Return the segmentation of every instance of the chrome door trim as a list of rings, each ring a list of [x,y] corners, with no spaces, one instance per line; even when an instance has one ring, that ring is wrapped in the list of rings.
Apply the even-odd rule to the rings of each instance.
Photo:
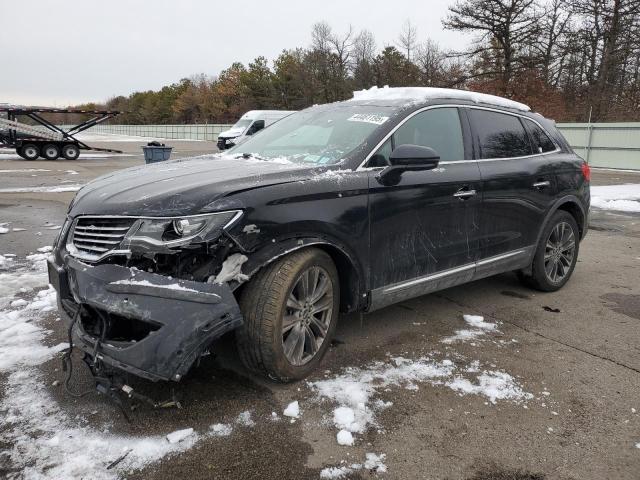
[[[409,280],[387,286],[382,288],[382,294],[388,294],[424,283],[428,282],[466,271],[477,267],[486,265],[516,256],[525,254],[529,247],[527,247],[491,257],[461,266],[435,273],[419,277]]]

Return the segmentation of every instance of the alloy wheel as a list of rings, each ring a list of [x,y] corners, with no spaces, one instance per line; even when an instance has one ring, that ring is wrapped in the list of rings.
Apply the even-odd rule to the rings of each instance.
[[[311,266],[300,274],[288,297],[282,324],[282,343],[285,356],[292,365],[298,366],[306,364],[316,355],[326,338],[330,327],[333,311],[333,285],[328,273],[322,268],[318,266]]]
[[[549,281],[557,284],[563,281],[570,271],[574,259],[576,246],[573,228],[566,222],[559,222],[551,231],[545,247],[544,264],[546,275]]]

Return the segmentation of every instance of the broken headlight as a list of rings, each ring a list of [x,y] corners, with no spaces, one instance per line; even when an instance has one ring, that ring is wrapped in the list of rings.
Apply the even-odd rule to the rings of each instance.
[[[178,217],[143,218],[139,220],[139,226],[128,239],[132,247],[141,246],[147,249],[155,247],[173,247],[213,240],[219,236],[223,229],[234,223],[243,213],[239,210],[228,211],[208,214]]]

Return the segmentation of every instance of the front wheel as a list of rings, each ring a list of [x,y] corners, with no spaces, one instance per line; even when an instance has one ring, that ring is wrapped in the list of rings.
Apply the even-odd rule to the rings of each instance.
[[[245,365],[250,369],[280,382],[289,382],[304,378],[315,369],[328,349],[337,321],[339,306],[339,282],[336,268],[331,258],[324,252],[315,247],[295,252],[274,262],[258,273],[243,289],[239,303],[244,316],[244,324],[236,332],[238,351]]]
[[[532,264],[531,275],[525,275],[520,272],[519,277],[527,285],[536,289],[549,292],[558,290],[566,284],[573,273],[577,260],[579,248],[579,230],[576,222],[572,215],[565,211],[557,211],[545,227],[539,241]]]

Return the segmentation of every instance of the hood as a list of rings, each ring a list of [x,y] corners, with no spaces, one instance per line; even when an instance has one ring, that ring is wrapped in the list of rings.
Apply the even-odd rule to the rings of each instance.
[[[221,132],[218,136],[218,138],[222,137],[223,138],[233,138],[241,135],[246,130],[243,128],[231,128],[231,129]]]
[[[122,215],[145,216],[170,216],[196,214],[215,210],[206,208],[209,204],[234,192],[307,179],[312,175],[312,169],[307,166],[290,163],[281,163],[252,159],[234,158],[230,156],[208,155],[140,166],[114,172],[96,179],[84,186],[77,194],[70,208],[69,215]]]

